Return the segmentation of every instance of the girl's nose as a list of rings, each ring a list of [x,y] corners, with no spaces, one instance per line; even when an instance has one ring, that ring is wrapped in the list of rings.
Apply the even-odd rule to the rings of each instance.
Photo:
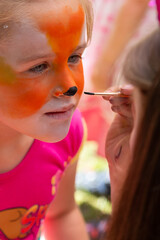
[[[76,86],[72,86],[74,87],[70,87],[67,92],[63,93],[63,95],[70,96],[74,96],[76,94],[78,90]]]

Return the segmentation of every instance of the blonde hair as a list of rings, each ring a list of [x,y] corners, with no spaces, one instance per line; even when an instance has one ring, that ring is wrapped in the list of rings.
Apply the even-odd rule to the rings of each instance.
[[[93,23],[93,10],[92,5],[90,0],[79,0],[79,1],[81,4],[83,8],[86,15],[87,32],[88,43],[89,42],[90,42],[92,37]]]
[[[15,23],[21,22],[22,11],[25,6],[26,2],[31,3],[36,1],[38,0],[8,0],[0,0],[0,40],[2,40],[7,37],[11,34],[12,25]],[[82,6],[84,10],[86,16],[87,32],[87,41],[90,42],[92,36],[93,20],[93,14],[92,5],[90,0],[78,0]],[[29,15],[29,13],[26,13],[26,15]],[[25,13],[25,11],[22,12]]]

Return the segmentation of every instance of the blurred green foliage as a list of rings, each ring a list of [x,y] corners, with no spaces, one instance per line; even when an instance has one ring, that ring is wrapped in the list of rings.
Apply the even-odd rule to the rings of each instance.
[[[111,204],[109,200],[108,200],[106,196],[97,196],[89,192],[78,189],[77,188],[75,195],[76,200],[79,206],[86,221],[87,222],[93,221],[96,220],[101,220],[111,214]],[[92,171],[100,172],[101,171],[108,171],[108,167],[106,159],[98,155],[97,152],[98,146],[96,142],[92,141],[87,141],[84,146],[82,152],[81,151],[78,167],[78,171],[81,172],[85,172],[87,175],[87,172]]]
[[[84,146],[80,155],[78,167],[78,171],[82,171],[85,172],[93,170],[94,171],[104,171],[106,169],[108,170],[107,160],[99,155],[97,153],[98,148],[98,144],[94,141],[86,141],[86,144],[85,142]]]

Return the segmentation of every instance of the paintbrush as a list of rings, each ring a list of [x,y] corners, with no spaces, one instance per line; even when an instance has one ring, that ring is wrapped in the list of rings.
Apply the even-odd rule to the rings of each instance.
[[[108,96],[113,97],[111,96],[118,97],[129,97],[129,95],[124,95],[123,93],[119,92],[84,92],[84,94],[91,95],[92,95],[106,96],[107,98],[107,96],[110,97]]]

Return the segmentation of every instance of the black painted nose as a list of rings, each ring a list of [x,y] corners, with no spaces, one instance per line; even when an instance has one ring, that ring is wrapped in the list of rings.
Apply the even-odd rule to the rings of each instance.
[[[76,86],[74,86],[70,88],[69,89],[68,91],[64,93],[64,95],[69,96],[74,96],[77,92],[78,90]]]

